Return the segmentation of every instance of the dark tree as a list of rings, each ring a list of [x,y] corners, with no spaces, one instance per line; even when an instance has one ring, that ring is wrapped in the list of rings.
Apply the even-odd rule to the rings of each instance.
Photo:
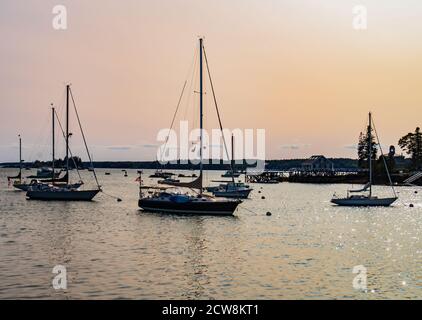
[[[375,160],[377,157],[377,144],[375,143],[375,139],[373,134],[373,130],[371,127],[371,133],[370,135],[369,129],[370,131],[370,127],[368,125],[366,133],[361,132],[359,136],[358,149],[358,166],[361,168],[368,168],[369,166],[369,161],[368,163],[369,155],[369,150],[370,152],[369,146],[371,146],[372,150],[372,160]],[[371,141],[369,144],[369,136],[371,135]]]
[[[82,161],[80,157],[76,156],[72,156],[74,157],[69,158],[69,167],[72,168],[79,168],[83,167]],[[63,161],[63,166],[67,165],[66,164],[66,156]]]
[[[422,134],[419,127],[417,127],[414,133],[409,133],[401,138],[398,143],[401,149],[405,151],[409,155],[411,156],[413,168],[416,169],[421,169],[422,159]]]

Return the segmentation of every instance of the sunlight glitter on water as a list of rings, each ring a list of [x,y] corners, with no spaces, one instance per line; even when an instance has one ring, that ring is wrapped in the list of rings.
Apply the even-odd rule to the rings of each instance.
[[[420,237],[422,224],[422,198],[412,187],[399,188],[400,201],[390,208],[345,208],[332,206],[329,201],[333,193],[344,193],[348,185],[319,185],[282,183],[277,185],[253,185],[252,199],[244,202],[233,217],[188,217],[146,213],[137,208],[138,191],[136,170],[128,170],[129,177],[124,177],[120,170],[109,170],[110,176],[104,176],[105,170],[99,170],[100,182],[108,193],[121,197],[122,203],[101,194],[91,203],[75,203],[26,201],[25,194],[7,187],[5,176],[15,171],[9,169],[0,169],[0,298],[79,299],[115,299],[119,298],[142,299],[174,298],[187,299],[345,299],[422,298],[422,242]],[[65,292],[52,289],[53,267],[59,264],[66,265],[68,276],[68,287]],[[353,279],[357,276],[351,270],[361,264],[367,269],[367,290],[353,289]],[[221,172],[207,172],[207,180],[218,179]],[[388,188],[376,187],[379,193],[388,193]],[[269,210],[273,216],[265,216]]]

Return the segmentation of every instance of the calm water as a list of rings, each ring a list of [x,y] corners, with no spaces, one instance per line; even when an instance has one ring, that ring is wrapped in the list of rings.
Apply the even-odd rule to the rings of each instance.
[[[252,200],[245,201],[234,217],[184,217],[145,213],[137,209],[138,193],[135,170],[129,170],[129,177],[125,178],[120,170],[109,170],[112,176],[105,176],[102,169],[98,174],[105,191],[123,198],[121,203],[101,194],[92,203],[75,203],[26,201],[25,194],[7,187],[6,175],[16,173],[9,169],[0,169],[0,298],[81,299],[114,299],[119,298],[142,299],[174,298],[189,299],[291,299],[304,298],[317,299],[348,298],[371,299],[396,298],[422,298],[422,190],[415,194],[416,188],[399,188],[401,201],[391,208],[358,209],[334,207],[328,202],[333,192],[344,193],[348,185],[307,185],[301,184],[253,185]],[[52,287],[52,268],[59,264],[67,266],[68,290],[56,292]],[[367,268],[367,292],[355,290],[352,285],[353,277],[352,268],[360,264]],[[219,179],[219,172],[207,173],[209,179]],[[382,193],[389,191],[384,188],[376,188]],[[269,210],[274,214],[268,217],[264,214]],[[415,208],[407,207],[412,202]]]

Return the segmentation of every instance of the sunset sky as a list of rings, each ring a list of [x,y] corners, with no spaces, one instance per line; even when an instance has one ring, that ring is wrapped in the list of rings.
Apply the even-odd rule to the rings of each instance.
[[[184,82],[191,66],[199,34],[205,37],[205,44],[224,126],[228,128],[266,129],[266,159],[308,157],[316,153],[332,157],[356,157],[355,143],[364,127],[368,111],[372,110],[382,145],[396,144],[399,138],[422,124],[422,2],[417,0],[341,0],[123,0],[55,0],[1,0],[0,5],[0,162],[17,161],[17,134],[23,135],[24,160],[50,159],[50,102],[54,103],[63,116],[64,84],[71,83],[83,125],[95,160],[150,160],[155,158],[158,130],[169,126]],[[58,4],[66,5],[68,30],[55,30],[52,26],[52,8]],[[360,3],[368,8],[368,25],[366,30],[354,30],[353,25],[353,7]],[[208,128],[218,128],[211,102],[211,92],[207,89],[206,122]],[[82,155],[82,142],[77,136],[77,124],[72,117],[73,152]],[[58,146],[59,158],[63,149]]]

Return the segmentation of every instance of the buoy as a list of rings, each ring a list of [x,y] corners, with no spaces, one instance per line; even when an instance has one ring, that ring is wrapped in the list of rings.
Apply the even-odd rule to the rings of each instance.
[[[261,199],[265,199],[265,196],[262,196]]]
[[[409,207],[413,208],[415,206],[412,204],[410,204]]]
[[[272,213],[268,211],[266,214],[266,216],[271,216],[272,214]]]

